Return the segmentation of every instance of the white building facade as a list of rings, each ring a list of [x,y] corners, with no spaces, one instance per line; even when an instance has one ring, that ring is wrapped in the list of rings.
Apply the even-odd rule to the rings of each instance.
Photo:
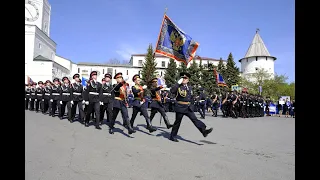
[[[275,73],[274,68],[274,63],[277,57],[271,56],[262,39],[258,32],[260,31],[258,30],[257,30],[255,35],[244,58],[240,59],[239,61],[241,64],[241,75],[249,80],[253,80],[249,77],[260,69],[264,69],[270,76],[270,78],[273,78]]]

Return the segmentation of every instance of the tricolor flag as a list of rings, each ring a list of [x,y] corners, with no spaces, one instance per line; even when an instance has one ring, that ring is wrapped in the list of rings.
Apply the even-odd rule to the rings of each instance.
[[[216,69],[214,69],[214,73],[216,78],[216,82],[218,86],[223,86],[223,87],[227,86],[227,85],[224,80],[221,74],[216,71]]]
[[[197,49],[199,45],[199,43],[193,40],[189,35],[182,31],[179,27],[175,25],[171,19],[166,15],[164,15],[156,47],[155,52],[156,53],[160,54],[184,63],[187,65],[194,57]]]
[[[29,84],[34,82],[28,75],[27,78],[27,83]]]

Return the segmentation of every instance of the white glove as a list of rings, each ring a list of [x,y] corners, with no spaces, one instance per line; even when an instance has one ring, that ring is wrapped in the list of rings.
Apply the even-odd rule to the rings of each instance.
[[[53,99],[50,99],[50,102],[53,102]]]
[[[147,85],[145,85],[144,84],[143,89],[147,89]]]
[[[104,103],[102,102],[100,102],[100,105],[104,105]]]
[[[181,78],[178,82],[178,84],[181,84],[183,80],[183,78]]]
[[[25,99],[26,101],[26,98]]]
[[[74,104],[74,102],[72,101],[69,103]]]
[[[85,101],[85,104],[88,105],[89,105],[89,101]]]
[[[44,101],[44,99],[41,100]]]
[[[60,103],[61,104],[63,104],[61,100]]]
[[[163,88],[166,88],[168,86],[166,85],[162,85]]]
[[[126,81],[130,78],[128,76],[124,76],[123,79],[125,81]]]
[[[29,101],[31,101],[31,98],[29,98]]]
[[[37,102],[37,99],[35,99],[35,102]]]
[[[83,99],[82,104],[85,104],[85,100],[84,101]]]

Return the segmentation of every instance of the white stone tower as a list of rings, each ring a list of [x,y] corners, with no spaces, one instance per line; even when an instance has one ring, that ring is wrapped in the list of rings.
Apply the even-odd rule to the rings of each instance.
[[[254,37],[244,58],[240,59],[239,61],[241,64],[241,75],[246,78],[250,79],[248,75],[255,73],[257,71],[262,68],[269,73],[272,78],[274,77],[274,63],[277,57],[271,56],[264,43],[260,35],[259,34],[259,29],[257,29]]]

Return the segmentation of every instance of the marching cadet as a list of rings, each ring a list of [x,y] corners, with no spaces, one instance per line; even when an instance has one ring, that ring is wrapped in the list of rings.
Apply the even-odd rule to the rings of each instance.
[[[249,103],[249,117],[252,118],[254,117],[254,111],[255,105],[254,98],[252,94],[250,94],[248,99]]]
[[[254,95],[254,106],[255,104],[254,109],[254,117],[259,117],[259,112],[260,108],[258,99],[258,95]]]
[[[229,94],[226,90],[225,92],[223,92],[222,96],[221,100],[222,99],[221,108],[222,114],[223,112],[223,117],[228,117],[228,100]]]
[[[164,108],[164,104],[162,103],[161,102],[160,90],[166,87],[162,86],[163,85],[158,86],[158,82],[157,78],[153,78],[151,81],[151,95],[152,101],[150,105],[151,109],[150,121],[151,123],[156,113],[159,112],[162,118],[163,118],[166,125],[169,130],[172,126],[172,124],[170,124],[170,122]]]
[[[33,111],[34,111],[35,105],[35,103],[34,103],[36,100],[37,99],[36,94],[36,87],[37,83],[35,82],[33,82],[30,90],[31,94],[30,98],[31,97],[29,100],[30,100],[30,109],[28,110]]]
[[[84,119],[83,102],[83,97],[82,95],[83,91],[83,87],[81,83],[79,78],[80,76],[79,74],[75,74],[74,73],[73,78],[75,81],[75,82],[71,84],[71,112],[70,114],[68,113],[71,124],[73,122],[75,118],[76,112],[77,107],[78,107],[79,115],[79,120],[77,120],[81,123],[84,123]],[[69,113],[69,110],[68,111]]]
[[[205,119],[206,103],[206,98],[207,98],[203,91],[204,91],[204,88],[201,87],[199,90],[199,97],[198,110],[201,116],[200,118],[203,119]]]
[[[88,105],[87,110],[87,112],[85,120],[85,126],[87,127],[89,126],[90,116],[91,112],[94,110],[96,117],[95,128],[101,130],[100,123],[100,96],[101,88],[102,84],[97,81],[97,73],[96,71],[92,71],[90,74],[90,81],[87,85],[87,90],[85,91],[87,95],[86,94],[85,104]]]
[[[240,117],[245,118],[249,117],[247,115],[246,109],[247,107],[246,101],[247,103],[247,97],[245,93],[244,92],[243,90],[242,93],[240,97]]]
[[[190,105],[191,98],[192,96],[191,91],[192,93],[192,87],[188,86],[189,78],[192,76],[188,73],[182,72],[180,75],[181,79],[170,89],[171,93],[176,94],[176,105],[175,109],[176,115],[176,119],[172,128],[171,134],[169,139],[175,142],[179,142],[176,138],[183,116],[185,115],[189,118],[202,134],[205,138],[209,133],[211,133],[213,129],[214,128],[206,129],[206,126],[202,121],[198,120],[191,108]]]
[[[45,83],[44,91],[43,100],[44,100],[43,103],[43,111],[42,111],[44,115],[49,109],[49,116],[51,113],[51,101],[50,103],[51,92],[52,88],[51,90],[51,81],[49,80],[48,79]]]
[[[170,102],[169,93],[167,90],[163,90],[163,92],[161,94],[161,102],[163,103],[165,112],[169,112],[170,107],[168,106],[170,106]]]
[[[25,109],[28,110],[29,106],[29,102],[31,98],[30,94],[31,95],[30,89],[31,91],[31,86],[29,82],[27,85],[26,83],[25,94]]]
[[[40,112],[43,112],[43,94],[44,90],[43,87],[43,83],[44,82],[40,81],[38,83],[38,88],[36,90],[36,99],[35,110],[38,114],[39,110],[39,106],[40,108]]]
[[[136,117],[139,112],[143,115],[146,121],[147,127],[147,128],[149,131],[151,133],[157,130],[156,128],[152,126],[147,110],[146,103],[145,105],[144,91],[147,87],[146,85],[142,86],[140,85],[141,81],[140,76],[137,74],[133,76],[132,80],[135,84],[135,86],[132,86],[132,91],[134,96],[134,100],[132,104],[133,106],[133,110],[130,122],[130,123],[133,128],[134,122]]]
[[[214,93],[214,94],[211,99],[212,99],[212,104],[213,110],[212,108],[213,115],[211,116],[217,117],[217,114],[219,106],[219,102],[220,100],[218,95],[216,94],[218,93]]]
[[[49,114],[49,116],[55,117],[55,113],[58,107],[58,111],[60,112],[60,105],[58,104],[60,100],[60,96],[61,88],[59,84],[60,84],[60,80],[58,78],[54,78],[53,81],[54,85],[52,85],[51,92],[51,97],[50,95],[51,99],[50,98],[51,106],[51,111],[48,112],[52,114]]]
[[[233,91],[232,91],[229,97],[229,110],[230,114],[233,118],[237,118],[236,108],[236,104],[238,99],[238,95],[237,97],[236,92],[235,90]]]
[[[268,95],[266,98],[265,104],[265,108],[266,116],[270,116],[270,113],[269,108],[271,103],[270,98]]]
[[[62,120],[64,115],[65,115],[65,110],[67,105],[68,115],[68,119],[72,124],[71,117],[71,93],[70,82],[67,76],[62,78],[63,84],[62,86],[61,84],[60,93],[60,102],[59,116],[60,120]]]
[[[123,122],[124,127],[128,128],[128,133],[131,134],[136,132],[132,127],[129,120],[128,112],[126,104],[127,94],[127,87],[126,83],[123,78],[121,72],[115,74],[114,79],[116,79],[117,83],[118,84],[113,85],[114,94],[113,109],[111,122],[109,124],[109,133],[112,134],[113,134],[113,132],[115,121],[119,112],[120,111],[121,111]]]
[[[100,96],[101,107],[100,112],[100,121],[102,125],[104,119],[104,115],[106,112],[107,118],[107,122],[110,122],[112,118],[113,100],[114,99],[113,88],[111,82],[112,76],[108,72],[102,80],[102,86]]]

